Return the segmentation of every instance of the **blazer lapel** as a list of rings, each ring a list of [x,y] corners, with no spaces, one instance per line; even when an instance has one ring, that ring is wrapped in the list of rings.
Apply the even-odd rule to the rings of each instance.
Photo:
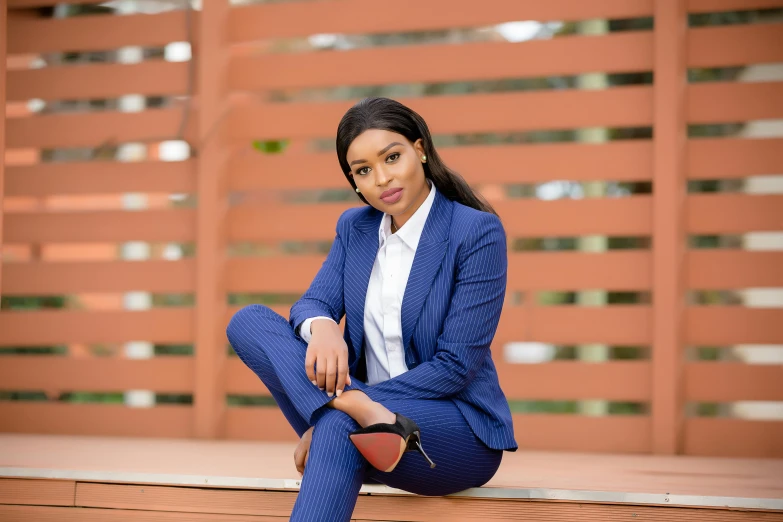
[[[372,270],[379,248],[379,241],[378,232],[383,213],[372,209],[354,224],[355,233],[351,235],[346,256],[344,272],[345,305],[351,343],[356,360],[360,358],[364,335],[363,329],[366,294]]]
[[[441,266],[441,262],[448,248],[448,241],[453,203],[440,193],[436,191],[436,196],[424,227],[415,255],[403,298],[401,316],[403,343],[406,355],[406,364],[410,368],[417,363],[412,352],[408,347],[412,334],[419,319],[421,310],[429,293],[435,277]]]

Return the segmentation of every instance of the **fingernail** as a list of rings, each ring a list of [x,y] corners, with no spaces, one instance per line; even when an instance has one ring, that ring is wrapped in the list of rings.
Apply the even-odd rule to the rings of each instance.
[[[342,390],[337,390],[336,395],[338,397],[340,397],[341,393],[342,395]]]
[[[312,382],[312,384],[317,386],[317,381],[315,380],[310,381]]]
[[[327,394],[330,398],[331,397],[335,394],[332,392],[327,392]]]

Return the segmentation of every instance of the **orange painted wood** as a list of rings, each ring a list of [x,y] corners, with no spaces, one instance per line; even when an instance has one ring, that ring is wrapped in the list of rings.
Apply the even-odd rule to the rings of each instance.
[[[289,516],[297,494],[291,491],[258,491],[234,489],[186,488],[175,488],[153,485],[104,484],[81,482],[77,484],[75,502],[77,506],[102,508],[129,509],[155,511],[172,511],[182,513],[219,513],[228,515],[247,514],[283,517]]]
[[[43,506],[73,506],[76,483],[68,480],[48,480],[26,479],[0,478],[0,504],[34,505]],[[8,520],[1,517],[2,520]]]
[[[723,346],[742,343],[755,344],[778,344],[783,343],[783,309],[775,308],[750,308],[739,306],[690,306],[686,312],[686,328],[687,342],[692,345],[703,346]]]
[[[147,241],[179,241],[186,242],[195,240],[195,212],[190,209],[130,211],[88,211],[52,212],[8,213],[5,220],[5,235],[7,243],[103,242],[117,242],[138,240]]]
[[[175,261],[161,261],[157,260],[141,261],[22,263],[8,263],[2,268],[9,279],[4,289],[5,295],[47,295],[94,292],[114,292],[145,291],[161,293],[170,292],[188,293],[195,291],[195,262],[192,258]]]
[[[504,78],[539,77],[565,74],[569,75],[600,71],[609,72],[650,71],[652,63],[652,33],[639,31],[586,37],[582,36],[530,41],[524,44],[493,42],[468,43],[459,45],[417,45],[320,52],[263,54],[237,57],[232,61],[229,80],[232,89],[251,90],[312,87],[335,87],[349,85],[380,85],[394,83],[474,81]],[[407,67],[377,67],[378,63],[405,63]],[[461,63],[462,67],[453,67],[453,63]]]
[[[726,193],[728,194],[692,194],[687,197],[687,229],[690,234],[733,234],[758,231],[780,231],[783,227],[783,195],[751,195]]]
[[[727,82],[688,84],[687,91],[686,113],[688,123],[695,124],[743,122],[749,120],[783,118],[783,82],[765,82],[751,83]]]
[[[650,343],[652,338],[652,320],[651,307],[644,305],[615,305],[602,307],[565,306],[505,306],[495,338],[496,345],[512,342],[527,342],[534,341],[558,344],[601,343],[623,345],[645,345]]]
[[[692,67],[722,67],[761,63],[773,63],[783,61],[783,24],[758,24],[727,26],[701,27],[690,29],[688,33],[687,66]]]
[[[423,3],[412,0],[400,0],[394,7],[401,12],[416,12],[418,16],[404,17],[379,16],[376,11],[366,9],[366,4],[359,0],[341,0],[315,3],[311,5],[296,2],[250,6],[233,9],[228,33],[234,42],[301,36],[320,33],[364,34],[396,32],[427,31],[457,27],[470,27],[487,26],[515,20],[578,20],[594,18],[628,18],[648,16],[652,14],[652,2],[648,0],[596,0],[589,2],[574,0],[551,0],[547,2],[538,2],[534,0],[488,0],[482,4],[482,10],[474,9],[475,5],[468,0],[433,0]]]
[[[5,36],[0,39],[0,295],[2,295],[2,277],[3,229],[4,225],[3,220],[3,207],[5,179],[5,148],[6,138],[5,134],[6,122],[6,97],[7,93],[6,78],[6,69],[7,39]],[[5,34],[7,30],[7,5],[4,3],[0,5],[0,33]]]
[[[631,86],[599,90],[575,90],[426,97],[398,100],[421,114],[434,134],[521,131],[527,130],[564,129],[597,126],[649,126],[652,121],[652,88],[648,86]],[[281,103],[277,104],[244,102],[236,104],[226,120],[235,140],[333,137],[341,117],[354,102],[302,103]],[[725,96],[746,95],[729,89],[718,93]],[[769,96],[763,100],[770,104]],[[766,117],[773,117],[774,110]]]
[[[650,320],[652,350],[651,365],[651,384],[652,388],[650,424],[651,451],[656,454],[675,454],[680,452],[682,441],[681,404],[683,332],[683,302],[685,289],[683,260],[686,247],[686,167],[685,153],[687,141],[685,126],[687,104],[686,85],[687,14],[685,0],[654,2],[654,70],[655,82],[654,97],[653,152],[654,156],[652,210],[652,253],[653,295]]]
[[[694,13],[709,12],[718,12],[723,11],[765,9],[783,7],[783,1],[779,0],[688,0],[687,5],[688,12]]]
[[[783,147],[783,139],[778,138],[758,139],[708,138],[688,140],[687,146],[688,174],[689,179],[714,179],[737,178],[754,175],[765,175],[774,174],[783,171],[783,156],[779,152]]]
[[[226,409],[223,436],[229,440],[253,440],[297,442],[299,438],[290,426],[280,410],[274,407],[231,407]]]
[[[652,161],[652,146],[648,140],[626,140],[600,144],[556,143],[516,146],[468,146],[441,148],[439,153],[447,164],[462,175],[470,184],[495,183],[528,183],[555,180],[607,180],[630,181],[651,179]],[[350,188],[341,171],[334,153],[302,154],[297,153],[268,155],[258,154],[248,150],[234,156],[231,168],[231,189],[239,191],[281,189]],[[580,165],[580,169],[573,169],[574,164]]]
[[[685,391],[687,400],[698,402],[770,401],[783,401],[783,365],[756,365],[727,362],[701,362],[687,364],[685,368],[686,374],[686,384]]]
[[[14,312],[6,311],[0,312],[0,346],[36,346],[74,342],[83,343],[108,343],[138,340],[160,343],[182,344],[192,342],[193,311],[191,308],[160,308],[144,311],[56,311]]]
[[[775,251],[752,251],[713,249],[707,250],[692,250],[688,252],[686,265],[687,269],[688,287],[692,289],[738,289],[754,287],[783,287],[783,252]]]
[[[14,401],[0,401],[0,431],[8,433],[27,433],[77,435],[142,437],[174,437],[183,438],[192,436],[192,408],[188,406],[161,405],[151,408],[132,408],[119,405],[95,404],[78,404]]]
[[[34,98],[46,100],[66,100],[112,98],[127,94],[135,94],[152,96],[183,95],[187,93],[188,64],[184,62],[169,62],[161,60],[152,60],[135,64],[102,64],[63,66],[11,71],[8,76],[8,100],[13,101],[24,101]]]
[[[651,200],[649,196],[634,196],[625,198],[544,201],[531,199],[509,200],[493,203],[503,222],[506,233],[510,237],[575,236],[586,234],[627,235],[649,235],[651,226]],[[335,236],[335,226],[341,213],[354,205],[326,203],[315,205],[286,205],[276,204],[235,206],[230,210],[228,218],[228,233],[230,242],[267,240],[332,240]],[[257,225],[264,222],[263,228]]]
[[[702,417],[686,419],[684,454],[689,455],[705,455],[725,457],[764,458],[783,458],[783,421],[758,421],[727,418],[716,418]]]
[[[193,359],[189,357],[156,357],[149,359],[124,359],[119,357],[81,358],[38,356],[4,356],[3,363],[0,367],[0,381],[4,390],[54,391],[61,392],[85,391],[92,392],[111,392],[144,389],[162,393],[188,393],[193,391]]]
[[[636,415],[618,415],[599,417],[592,417],[573,414],[537,414],[526,415],[514,414],[515,439],[523,450],[552,450],[556,448],[561,451],[573,451],[615,453],[648,453],[652,450],[651,443],[651,417]]]
[[[158,193],[192,193],[196,191],[194,160],[173,162],[154,161],[134,162],[122,162],[106,161],[42,163],[26,166],[11,166],[6,169],[6,191],[9,196],[24,196],[41,197],[59,195],[106,194],[133,192]]]
[[[756,521],[775,522],[782,519],[774,513],[762,513],[747,511],[731,511],[715,509],[619,505],[591,503],[472,499],[443,497],[389,496],[374,495],[359,497],[353,521],[422,521],[470,522],[501,521],[543,521],[562,522],[580,519],[616,522],[639,518],[643,520],[660,520],[664,514],[670,522],[733,522]],[[169,511],[145,511],[138,509],[74,508],[27,506],[0,506],[0,518],[8,522],[104,522],[154,522],[182,520],[201,522],[281,522],[289,517],[227,514],[223,513],[193,513],[181,514]],[[257,502],[254,496],[246,500],[250,506]],[[255,495],[273,492],[254,491]],[[283,500],[287,506],[290,501]]]
[[[5,522],[138,522],[184,521],[205,522],[283,522],[284,518],[247,515],[235,515],[204,513],[190,513],[186,515],[170,512],[113,509],[28,506],[0,505],[0,518]]]
[[[641,290],[650,288],[650,254],[644,251],[617,251],[598,254],[566,252],[509,253],[508,290],[569,290],[602,288],[617,290]],[[226,269],[227,289],[231,292],[247,292],[252,291],[296,293],[303,293],[309,286],[326,256],[302,255],[298,256],[247,257],[230,259]]]
[[[182,110],[178,108],[150,109],[141,112],[131,113],[108,111],[85,113],[64,113],[35,116],[24,118],[15,118],[9,121],[7,127],[7,147],[12,148],[34,147],[41,148],[95,147],[103,145],[115,145],[127,142],[141,142],[162,141],[176,138],[182,117]],[[188,131],[185,136],[190,136],[192,131]]]
[[[509,400],[532,399],[553,400],[600,399],[620,401],[648,402],[651,397],[651,366],[650,362],[630,361],[620,361],[594,364],[570,361],[557,361],[539,364],[515,364],[501,361],[500,356],[496,354],[495,361],[502,389]]]
[[[199,91],[197,120],[196,175],[198,190],[198,205],[196,211],[196,262],[194,323],[195,375],[193,433],[198,438],[215,438],[221,434],[226,403],[221,372],[226,360],[225,331],[221,326],[227,304],[223,273],[226,254],[226,213],[228,205],[228,195],[225,189],[227,176],[225,143],[220,121],[226,110],[227,96],[224,78],[227,64],[225,44],[230,8],[230,0],[213,0],[203,4],[196,31],[199,35],[198,58],[199,65],[195,79]]]
[[[229,357],[226,361],[225,366],[224,379],[225,393],[231,395],[258,395],[269,396],[271,395],[268,390],[258,376],[237,357]],[[283,422],[287,425],[287,422],[283,418]]]
[[[103,51],[131,45],[149,47],[157,47],[176,41],[187,41],[186,16],[182,9],[153,15],[148,14],[120,16],[80,16],[63,19],[17,19],[8,29],[8,54],[40,53],[62,51]],[[192,13],[194,20],[198,17],[198,13]]]

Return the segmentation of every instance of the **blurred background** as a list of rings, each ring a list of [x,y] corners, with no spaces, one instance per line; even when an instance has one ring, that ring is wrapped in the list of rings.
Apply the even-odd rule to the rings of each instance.
[[[508,232],[509,285],[493,353],[523,449],[761,457],[783,457],[783,0],[400,0],[390,3],[343,0],[236,1],[124,0],[65,3],[42,0],[2,0],[0,68],[5,64],[5,163],[0,168],[2,275],[0,279],[0,432],[289,441],[295,437],[262,384],[237,358],[225,339],[225,325],[239,307],[253,303],[269,304],[284,316],[313,278],[330,247],[339,213],[360,203],[341,174],[333,148],[337,122],[351,105],[367,95],[398,98],[426,118],[442,157],[497,208]]]

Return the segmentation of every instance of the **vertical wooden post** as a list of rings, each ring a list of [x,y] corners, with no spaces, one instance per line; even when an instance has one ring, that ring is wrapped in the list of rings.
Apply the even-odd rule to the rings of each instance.
[[[2,294],[2,270],[3,248],[3,211],[4,187],[5,140],[6,73],[7,51],[7,36],[8,32],[7,27],[7,0],[0,0],[0,297]]]
[[[682,375],[684,355],[684,325],[686,300],[684,278],[686,249],[685,208],[687,191],[685,167],[687,136],[685,109],[687,83],[686,56],[687,19],[686,0],[655,0],[654,5],[654,86],[653,141],[654,145],[653,196],[653,268],[652,425],[652,451],[657,454],[675,454],[681,451],[683,426]]]
[[[197,42],[193,58],[197,65],[197,136],[194,141],[197,155],[197,194],[196,275],[194,424],[194,436],[200,438],[216,438],[221,436],[225,409],[224,376],[226,357],[226,343],[224,322],[227,311],[224,279],[225,245],[225,225],[227,209],[226,166],[227,147],[224,141],[222,118],[226,105],[225,69],[228,46],[227,36],[229,7],[229,0],[210,0],[204,2],[200,17],[191,12],[191,18],[197,25]]]

